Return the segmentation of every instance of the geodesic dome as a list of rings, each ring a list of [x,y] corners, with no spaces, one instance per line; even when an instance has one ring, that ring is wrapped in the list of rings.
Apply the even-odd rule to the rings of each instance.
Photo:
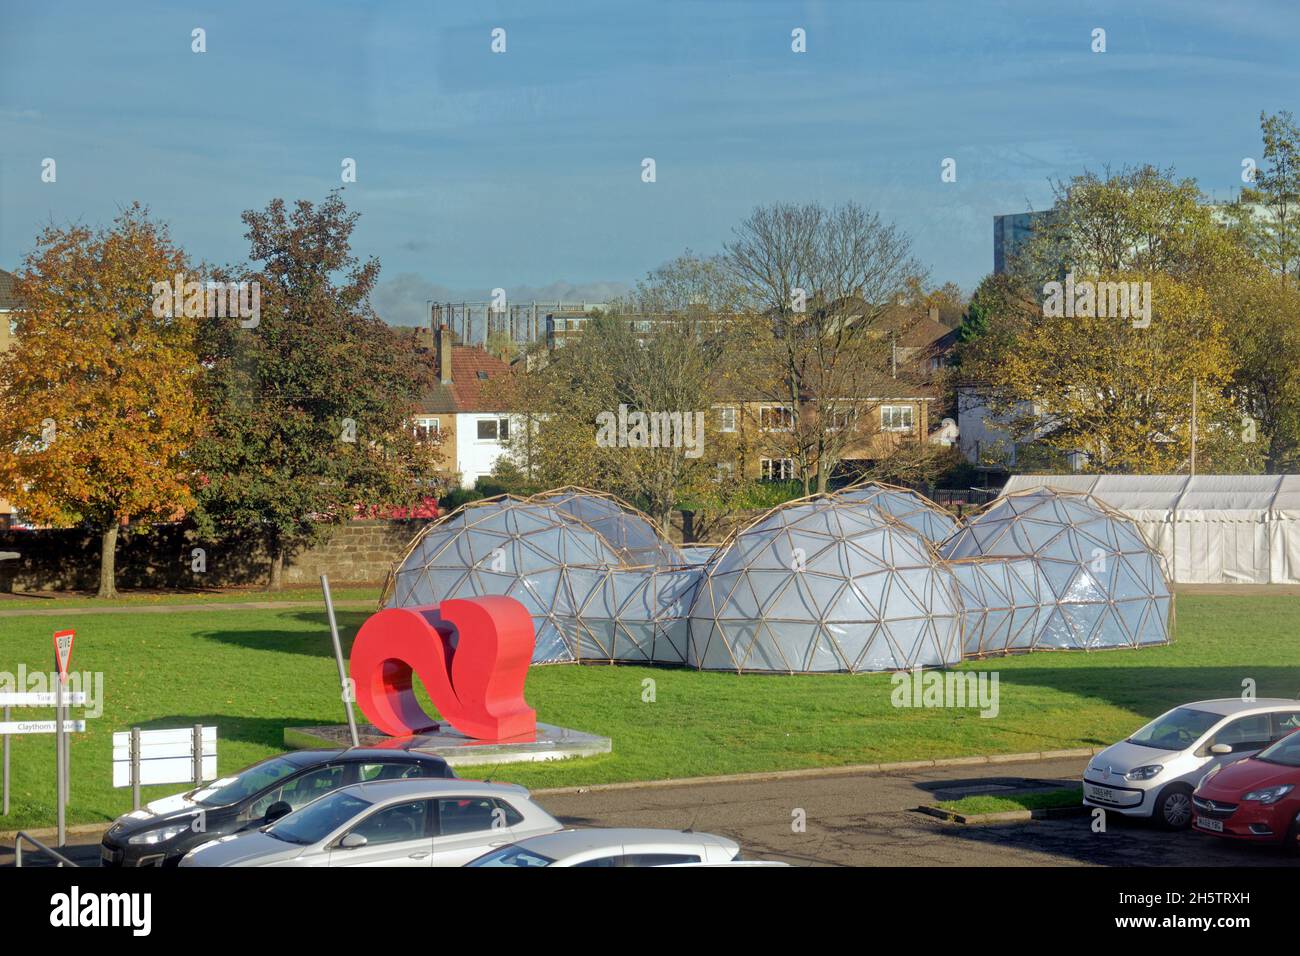
[[[936,546],[950,536],[957,529],[957,522],[950,513],[914,490],[878,482],[868,482],[846,488],[836,493],[841,499],[873,505],[906,524]]]
[[[390,575],[380,602],[381,607],[430,605],[449,598],[503,595],[518,599],[531,614],[537,632],[533,663],[592,660],[684,663],[687,613],[700,570],[684,566],[646,566],[629,563],[632,552],[619,549],[561,504],[506,496],[470,503],[423,529]],[[673,549],[665,540],[663,551]]]
[[[965,615],[963,633],[963,654],[967,657],[979,657],[1033,648],[1039,632],[1043,606],[1052,602],[1051,594],[1038,563],[1032,558],[999,558],[982,557],[948,562],[949,567],[959,585]]]
[[[596,531],[619,553],[626,563],[633,565],[681,566],[688,563],[678,550],[662,533],[650,518],[626,503],[608,494],[570,486],[538,493],[526,500],[559,508],[575,517]]]
[[[688,664],[704,669],[789,672],[894,670],[919,666],[954,664],[961,660],[961,603],[955,580],[921,535],[872,506],[831,496],[785,503],[733,535],[721,546],[705,570],[690,611]]]
[[[1086,649],[1168,643],[1172,598],[1160,555],[1150,548],[1133,522],[1087,495],[1044,488],[997,498],[940,546],[940,554],[950,561],[986,565],[985,577],[996,579],[1001,570],[988,559],[1030,559],[1037,567],[1042,606],[1031,648],[1063,648]],[[972,571],[957,571],[964,582],[973,582]],[[1009,581],[1007,591],[1014,592],[1015,584]],[[1011,602],[1028,600],[1024,595]]]

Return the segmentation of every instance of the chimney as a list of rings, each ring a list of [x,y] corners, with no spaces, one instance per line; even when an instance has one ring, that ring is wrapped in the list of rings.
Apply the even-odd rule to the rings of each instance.
[[[452,333],[448,326],[444,324],[438,328],[437,344],[436,351],[439,379],[442,384],[450,384],[452,380]]]

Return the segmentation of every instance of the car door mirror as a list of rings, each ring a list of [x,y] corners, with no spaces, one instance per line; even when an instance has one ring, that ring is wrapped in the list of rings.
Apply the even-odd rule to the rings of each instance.
[[[278,820],[292,812],[292,807],[288,802],[281,800],[273,803],[269,806],[266,812],[265,819],[266,823],[272,823]]]
[[[1233,747],[1231,745],[1223,743],[1219,743],[1213,745],[1210,749],[1211,754],[1218,756],[1230,755],[1233,751]]]
[[[343,849],[350,849],[359,848],[365,846],[368,841],[366,836],[356,832],[352,832],[345,835],[339,842],[338,846]]]

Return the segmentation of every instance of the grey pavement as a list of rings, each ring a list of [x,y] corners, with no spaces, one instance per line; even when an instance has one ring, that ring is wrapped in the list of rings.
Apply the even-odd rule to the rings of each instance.
[[[1276,849],[1239,845],[1191,832],[1172,833],[1109,814],[1105,833],[1093,833],[1090,815],[1012,823],[973,825],[952,824],[915,812],[918,805],[975,793],[994,795],[1018,790],[1049,789],[1077,782],[1085,762],[1081,757],[1017,763],[771,780],[742,780],[717,783],[566,793],[539,792],[537,800],[566,824],[581,826],[641,826],[699,830],[730,836],[740,843],[747,858],[782,860],[800,865],[859,866],[1297,866],[1297,861]],[[89,865],[96,865],[98,833],[70,835],[69,857]],[[11,845],[0,843],[0,866],[12,865]],[[795,828],[796,811],[802,811],[807,823],[803,833]]]

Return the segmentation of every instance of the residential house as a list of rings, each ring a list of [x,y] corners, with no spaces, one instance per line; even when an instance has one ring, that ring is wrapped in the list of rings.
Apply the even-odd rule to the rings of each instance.
[[[436,383],[421,399],[412,423],[418,437],[438,437],[444,467],[457,476],[462,487],[471,488],[479,478],[491,474],[509,436],[513,416],[490,400],[483,387],[490,381],[511,372],[508,364],[490,354],[483,347],[455,345],[451,330],[443,324],[436,332],[421,330],[417,335],[417,346],[425,346],[430,353],[437,375]]]

